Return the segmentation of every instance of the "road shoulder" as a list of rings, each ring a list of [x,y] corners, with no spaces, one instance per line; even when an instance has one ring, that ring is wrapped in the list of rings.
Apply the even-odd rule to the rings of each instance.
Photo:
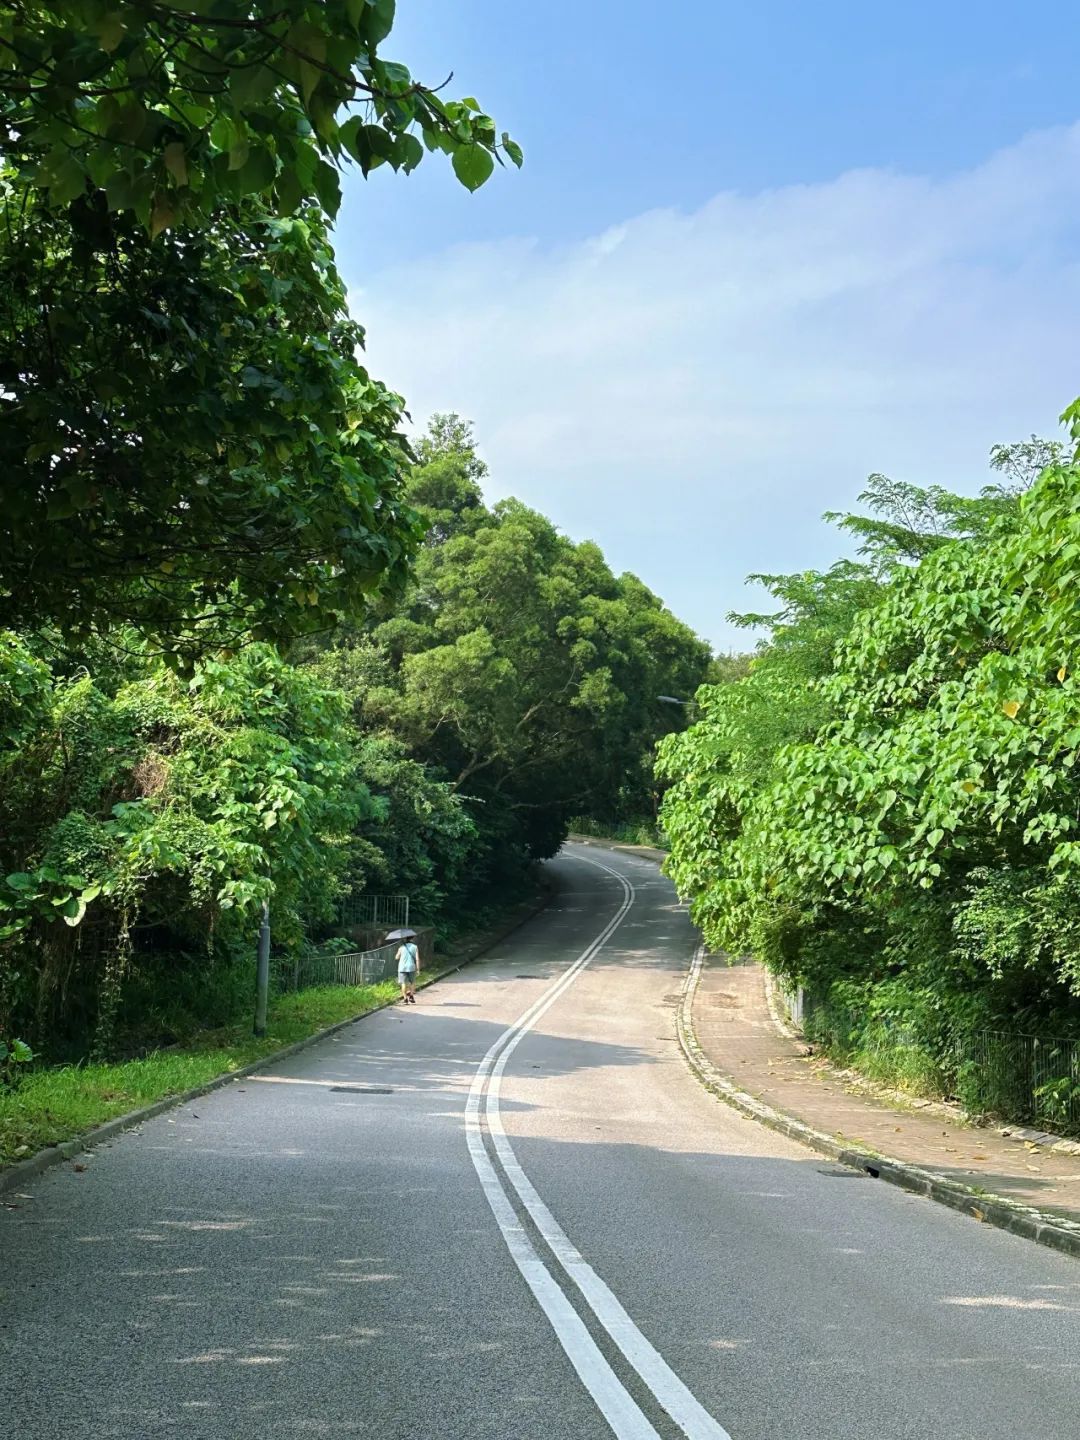
[[[940,1112],[940,1108],[893,1105],[812,1056],[803,1038],[781,1024],[769,999],[763,967],[755,964],[728,965],[725,956],[706,959],[700,951],[687,974],[678,1011],[678,1039],[687,1062],[706,1088],[747,1116],[839,1163],[931,1199],[978,1220],[1080,1258],[1080,1164],[1070,1146],[1057,1153],[1020,1133],[982,1129]],[[662,864],[664,851],[574,835],[573,842],[630,854]]]
[[[15,1189],[55,1165],[70,1160],[167,1111],[277,1064],[282,1060],[312,1047],[329,1037],[397,1003],[396,997],[317,1031],[297,1042],[266,1054],[250,1064],[218,1075],[202,1084],[170,1095],[122,1114],[0,1169],[0,1194]],[[454,948],[446,961],[420,979],[420,986],[425,987],[460,970],[498,944],[548,906],[553,892],[542,880],[536,894],[517,905],[492,926],[464,937]]]
[[[1033,1145],[971,1126],[945,1122],[939,1115],[894,1108],[848,1084],[834,1071],[817,1069],[804,1041],[778,1030],[768,1004],[762,967],[752,964],[729,966],[721,956],[707,961],[699,952],[688,973],[679,1008],[679,1040],[686,1059],[704,1086],[742,1113],[840,1163],[946,1205],[973,1218],[1080,1258],[1080,1178],[1075,1157],[1045,1153]]]

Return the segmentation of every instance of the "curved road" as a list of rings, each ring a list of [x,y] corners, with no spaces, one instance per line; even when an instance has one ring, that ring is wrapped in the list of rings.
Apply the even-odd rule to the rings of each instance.
[[[363,1436],[378,1440],[677,1440],[1016,1440],[1074,1440],[1080,1430],[1080,1268],[1072,1261],[835,1166],[738,1116],[703,1091],[685,1068],[675,1040],[675,1004],[696,937],[668,882],[647,861],[570,845],[549,867],[558,887],[553,905],[483,960],[421,994],[416,1008],[384,1010],[285,1063],[149,1122],[88,1158],[85,1172],[57,1168],[26,1186],[30,1197],[0,1216],[0,1409],[11,1435],[249,1440],[294,1436]]]

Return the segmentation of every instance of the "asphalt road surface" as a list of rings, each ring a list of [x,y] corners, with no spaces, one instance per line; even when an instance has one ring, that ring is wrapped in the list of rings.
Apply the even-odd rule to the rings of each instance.
[[[738,1116],[702,1090],[686,1069],[675,1041],[675,1003],[696,938],[669,885],[647,861],[571,845],[550,867],[558,888],[554,905],[481,961],[421,994],[417,1005],[374,1014],[299,1056],[148,1123],[88,1157],[85,1172],[59,1167],[25,1186],[30,1198],[0,1214],[0,1412],[5,1433],[30,1439],[183,1436],[187,1440],[272,1440],[288,1436],[362,1436],[380,1440],[677,1440],[1030,1440],[1075,1440],[1080,1433],[1080,1266],[1068,1259],[836,1166]]]

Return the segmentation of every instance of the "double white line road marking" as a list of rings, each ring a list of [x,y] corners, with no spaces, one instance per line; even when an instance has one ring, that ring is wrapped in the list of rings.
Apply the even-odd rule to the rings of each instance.
[[[499,1104],[501,1081],[508,1059],[522,1039],[591,962],[633,906],[635,889],[619,872],[590,858],[587,862],[620,880],[624,893],[623,902],[610,922],[568,969],[490,1048],[474,1076],[466,1107],[466,1134],[471,1159],[510,1254],[547,1318],[575,1370],[619,1440],[660,1440],[658,1432],[621,1382],[519,1221],[504,1181],[509,1183],[549,1250],[622,1355],[689,1440],[732,1440],[727,1431],[712,1418],[632,1321],[614,1294],[584,1259],[555,1220],[520,1166],[502,1125]],[[499,1167],[490,1158],[483,1140],[481,1106]]]

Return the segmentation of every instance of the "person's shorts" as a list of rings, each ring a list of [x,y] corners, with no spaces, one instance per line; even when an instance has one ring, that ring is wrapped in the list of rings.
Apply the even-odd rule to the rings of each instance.
[[[398,980],[399,984],[411,984],[415,983],[416,975],[416,970],[399,968],[398,973]]]

